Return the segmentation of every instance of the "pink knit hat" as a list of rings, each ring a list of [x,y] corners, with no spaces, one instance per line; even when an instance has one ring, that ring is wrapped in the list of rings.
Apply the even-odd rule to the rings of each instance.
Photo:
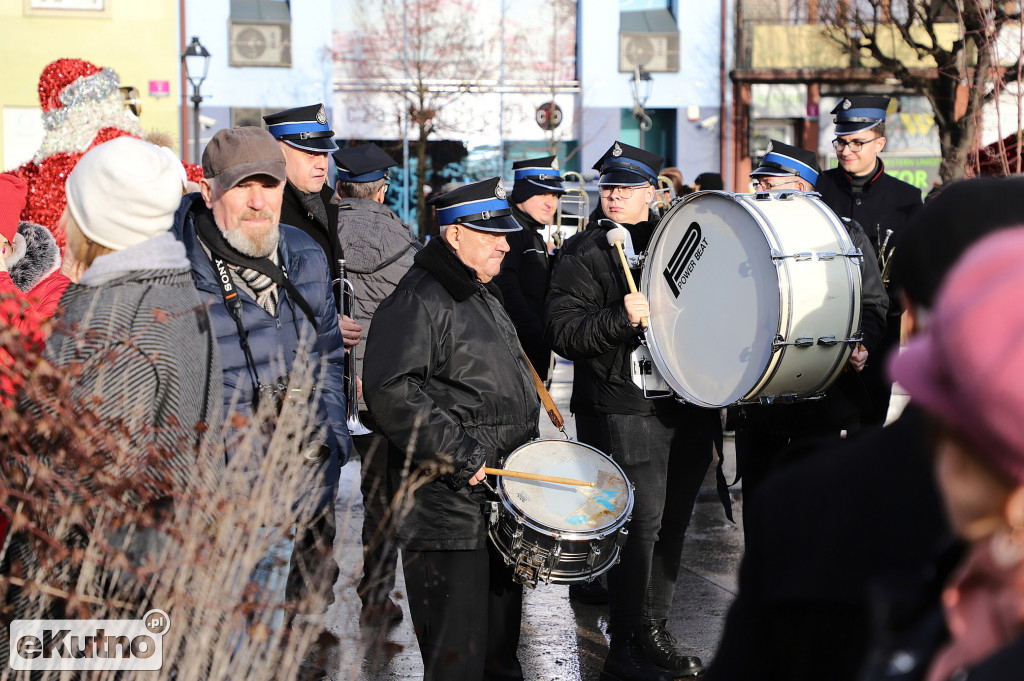
[[[890,373],[909,393],[913,402],[952,425],[975,446],[977,453],[1018,483],[1024,483],[1024,226],[993,233],[968,249],[944,281],[927,331],[890,360]]]
[[[26,204],[27,188],[25,183],[18,177],[10,174],[0,174],[0,232],[9,242],[13,242],[20,220],[20,215]]]

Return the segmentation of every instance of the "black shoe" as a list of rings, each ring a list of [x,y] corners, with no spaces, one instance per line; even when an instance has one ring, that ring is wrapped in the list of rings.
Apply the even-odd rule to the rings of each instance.
[[[674,678],[699,678],[703,673],[704,669],[699,658],[681,653],[675,647],[676,643],[675,638],[666,628],[667,620],[652,620],[646,625],[640,638],[641,646],[646,657],[659,667],[672,673]]]
[[[364,604],[361,609],[360,618],[360,624],[364,626],[375,627],[381,627],[395,625],[403,620],[403,612],[400,606],[395,603],[391,598],[386,598],[384,602],[379,604]]]
[[[589,582],[579,582],[570,584],[569,589],[569,595],[570,601],[591,605],[603,605],[608,603],[608,592],[606,587],[599,578]]]
[[[642,648],[640,632],[633,631],[612,634],[609,650],[600,677],[600,681],[672,681],[673,677],[671,673],[659,667],[646,657]]]

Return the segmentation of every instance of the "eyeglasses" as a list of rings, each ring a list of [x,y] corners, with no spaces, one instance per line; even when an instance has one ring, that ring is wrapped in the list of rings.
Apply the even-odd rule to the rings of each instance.
[[[637,186],[621,186],[599,187],[599,193],[601,198],[611,198],[615,194],[617,198],[630,199],[633,195],[635,191],[645,189],[648,185],[641,185]]]
[[[849,141],[838,138],[834,139],[832,143],[836,151],[841,151],[847,147],[855,153],[860,152],[863,146],[881,138],[879,136],[868,140],[849,140]]]
[[[755,190],[766,191],[776,188],[798,183],[801,180],[797,179],[789,181],[772,184],[766,179],[755,179],[751,182]]]

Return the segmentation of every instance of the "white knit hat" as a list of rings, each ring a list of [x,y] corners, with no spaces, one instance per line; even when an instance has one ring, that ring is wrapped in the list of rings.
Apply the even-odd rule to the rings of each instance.
[[[181,164],[173,155],[150,143],[132,137],[119,137],[91,149],[78,162],[66,183],[67,205],[80,231],[91,240],[112,250],[121,250],[138,244],[171,228],[174,214],[180,205],[183,189]]]

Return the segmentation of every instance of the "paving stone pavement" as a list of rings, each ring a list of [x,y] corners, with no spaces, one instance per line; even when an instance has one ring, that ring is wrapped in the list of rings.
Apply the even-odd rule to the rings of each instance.
[[[377,681],[422,678],[422,668],[415,637],[410,624],[401,571],[393,596],[406,613],[403,622],[383,632],[361,631],[358,624],[359,602],[354,589],[361,567],[360,529],[362,520],[358,460],[343,467],[339,497],[337,554],[343,572],[336,589],[337,599],[327,615],[327,625],[341,640],[336,657],[328,666],[333,678],[355,681]],[[742,504],[738,494],[733,494],[736,525],[727,521],[717,497],[713,468],[706,479],[689,528],[669,626],[682,648],[708,662],[715,652],[728,607],[736,594],[736,575],[742,551]],[[607,607],[570,603],[567,585],[540,585],[534,590],[526,589],[519,655],[527,681],[555,680],[597,681],[607,648]],[[550,392],[565,417],[567,433],[576,436],[568,406],[571,391],[572,363],[559,359]],[[734,455],[731,439],[726,438],[726,477],[733,479]],[[542,414],[541,437],[563,438]]]

